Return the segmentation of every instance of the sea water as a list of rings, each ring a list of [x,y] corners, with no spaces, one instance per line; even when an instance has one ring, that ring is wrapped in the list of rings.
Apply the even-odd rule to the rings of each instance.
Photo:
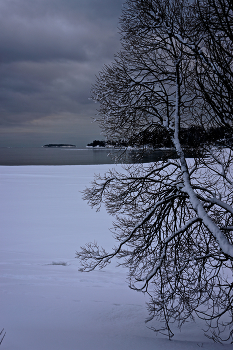
[[[143,155],[138,150],[126,150],[128,151],[114,149],[96,148],[87,148],[83,149],[73,148],[45,148],[42,147],[38,148],[0,148],[0,165],[9,165],[13,166],[26,165],[81,165],[125,163],[137,163],[139,160],[143,162],[155,162],[160,160],[172,152],[170,151],[158,150],[151,152],[144,152]]]

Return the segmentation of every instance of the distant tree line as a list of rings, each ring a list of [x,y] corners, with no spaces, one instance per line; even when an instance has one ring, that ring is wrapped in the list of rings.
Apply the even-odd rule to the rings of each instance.
[[[206,144],[212,144],[219,145],[223,144],[232,145],[233,141],[232,131],[225,126],[211,127],[206,129],[201,126],[196,125],[192,125],[186,128],[181,126],[180,131],[180,141],[182,146],[192,148],[197,148]],[[152,123],[148,128],[136,135],[131,138],[130,143],[132,146],[136,145],[140,146],[147,145],[153,148],[167,147],[169,148],[173,146],[172,138],[167,129],[161,125],[157,125],[156,123]]]
[[[126,146],[137,147],[148,146],[152,148],[160,148],[164,147],[169,148],[173,147],[173,144],[171,136],[166,128],[156,123],[153,123],[147,128],[138,134],[133,135],[127,142],[123,140],[113,141],[103,141],[95,140],[86,146],[93,147],[106,147],[110,146],[115,147],[128,147]],[[233,136],[231,130],[224,126],[215,127],[211,127],[208,129],[206,129],[201,126],[196,125],[192,125],[189,127],[180,129],[180,140],[182,145],[191,148],[197,148],[205,144],[226,145],[233,145]]]
[[[109,147],[107,146],[114,147],[124,147],[129,146],[127,145],[129,144],[124,141],[103,141],[95,140],[91,143],[87,144],[88,147]]]
[[[87,144],[88,147],[105,147],[106,143],[105,141],[94,140],[92,143]]]

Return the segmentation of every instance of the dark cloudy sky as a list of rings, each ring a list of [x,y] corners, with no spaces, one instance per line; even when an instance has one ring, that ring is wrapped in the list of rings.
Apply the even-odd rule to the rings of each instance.
[[[95,77],[105,63],[110,63],[120,47],[118,29],[118,21],[124,0],[0,0],[0,147],[36,147],[48,143],[74,143],[79,147],[83,147],[94,139],[101,139],[100,131],[96,123],[92,123],[91,117],[95,117],[96,109],[96,104],[89,100],[91,84],[95,82]]]

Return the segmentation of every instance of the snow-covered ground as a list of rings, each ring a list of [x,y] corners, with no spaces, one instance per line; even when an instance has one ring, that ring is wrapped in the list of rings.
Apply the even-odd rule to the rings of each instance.
[[[97,213],[82,200],[80,191],[92,180],[95,172],[104,172],[112,165],[97,165],[79,166],[50,166],[0,167],[0,270],[0,332],[3,327],[7,333],[5,338],[0,346],[1,350],[120,350],[152,350],[231,349],[231,345],[221,345],[213,343],[203,336],[200,324],[189,324],[170,341],[154,333],[148,329],[144,321],[147,315],[145,302],[146,298],[143,294],[132,291],[127,287],[125,270],[115,267],[114,263],[104,270],[85,273],[78,272],[79,263],[75,257],[75,252],[83,244],[95,240],[109,249],[114,241],[108,231],[112,218],[103,210]]]

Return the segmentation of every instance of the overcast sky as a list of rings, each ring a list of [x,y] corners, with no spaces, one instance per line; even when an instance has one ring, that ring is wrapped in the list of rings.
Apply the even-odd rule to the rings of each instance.
[[[83,147],[94,139],[102,139],[99,127],[91,121],[96,112],[96,104],[89,100],[91,84],[95,83],[95,77],[101,69],[105,63],[110,63],[113,59],[114,55],[120,48],[118,29],[118,22],[124,0],[0,0],[0,147],[36,147],[48,143],[73,143],[79,147]]]

